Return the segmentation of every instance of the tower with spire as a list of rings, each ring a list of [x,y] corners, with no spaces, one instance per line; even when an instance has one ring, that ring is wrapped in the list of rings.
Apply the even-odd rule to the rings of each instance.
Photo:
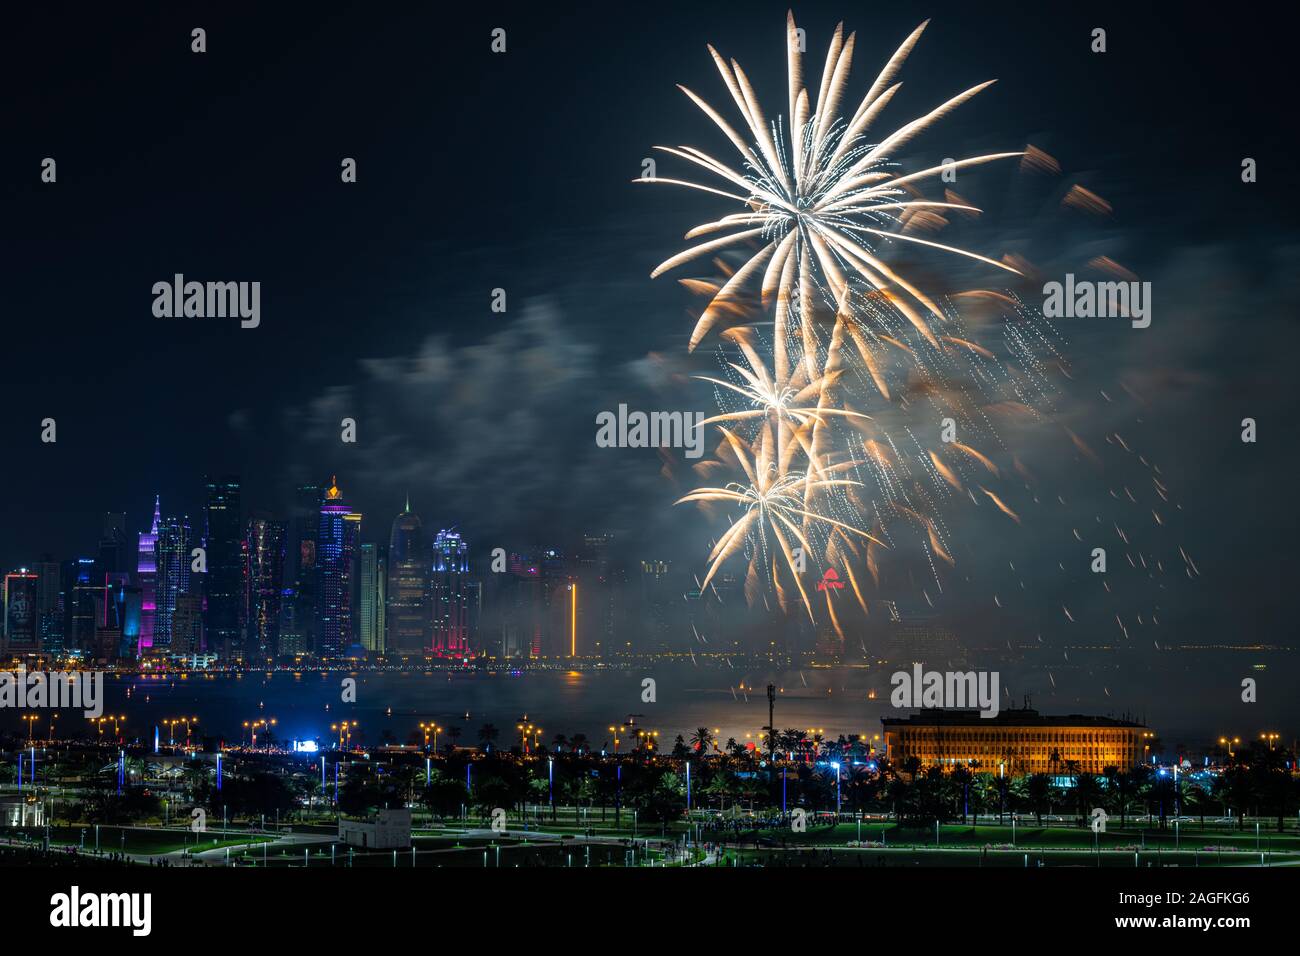
[[[424,533],[419,515],[413,512],[408,493],[403,510],[393,521],[390,534],[387,571],[386,616],[387,639],[386,648],[388,653],[409,657],[425,655],[431,644],[430,581],[431,564],[428,539]]]
[[[145,656],[153,646],[156,611],[157,560],[156,549],[161,518],[160,495],[156,495],[154,511],[150,531],[138,534],[137,565],[137,580],[141,590],[141,620],[137,651],[137,656]]]

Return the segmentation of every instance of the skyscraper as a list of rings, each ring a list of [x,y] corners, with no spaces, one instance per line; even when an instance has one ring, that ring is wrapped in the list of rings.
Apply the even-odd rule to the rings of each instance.
[[[456,531],[440,530],[433,544],[431,589],[432,605],[432,650],[436,655],[457,656],[467,654],[469,650],[468,545]]]
[[[498,589],[494,603],[498,609],[500,633],[500,651],[503,657],[536,657],[542,653],[542,594],[540,564],[532,553],[510,553],[506,575],[493,575],[491,579]]]
[[[612,553],[616,536],[612,532],[586,533],[578,559],[578,579],[582,586],[583,599],[578,604],[579,625],[589,644],[589,653],[597,653],[603,656],[627,650],[630,644],[629,635],[624,635],[620,643],[616,627],[626,599],[626,568]]]
[[[431,619],[429,603],[430,556],[419,516],[411,511],[408,497],[404,510],[393,521],[389,542],[387,604],[388,654],[423,655],[431,645]]]
[[[290,594],[285,594],[284,623],[281,635],[282,653],[291,654],[310,653],[315,645],[316,581],[316,547],[323,490],[319,485],[309,484],[296,488],[293,515],[290,525],[289,562]]]
[[[353,623],[352,590],[355,571],[354,567],[362,516],[348,507],[334,479],[321,504],[316,546],[316,654],[323,658],[342,658],[352,643]]]
[[[246,623],[245,660],[261,662],[276,657],[280,652],[281,607],[287,523],[256,515],[247,522],[244,546],[246,594],[245,617]]]
[[[193,533],[186,516],[165,518],[159,526],[155,549],[157,569],[155,591],[156,606],[152,649],[157,653],[170,654],[173,634],[173,621],[179,597],[191,593],[191,550],[193,546]]]
[[[4,575],[4,613],[3,644],[5,654],[31,654],[41,651],[37,611],[37,590],[38,574],[25,568],[21,568]]]
[[[124,512],[106,512],[103,517],[103,524],[99,542],[95,574],[97,582],[105,582],[111,574],[129,571],[128,560],[129,551],[125,529],[126,516]]]
[[[37,589],[37,627],[42,648],[51,655],[58,656],[63,652],[62,603],[62,581],[60,565],[48,553],[36,564],[34,569],[38,576]]]
[[[161,517],[160,512],[160,496],[156,496],[154,512],[150,531],[138,534],[137,565],[137,583],[142,593],[142,605],[139,644],[137,650],[137,656],[143,656],[152,647],[156,620],[156,545]]]
[[[372,542],[361,544],[360,551],[358,636],[361,646],[368,652],[383,655],[385,651],[385,640],[387,576],[385,548],[381,545]]]
[[[207,638],[210,646],[224,659],[243,657],[242,639],[243,529],[241,514],[241,488],[238,476],[228,475],[217,479],[207,478],[204,530],[203,538],[206,551],[207,572],[204,581],[207,611]]]

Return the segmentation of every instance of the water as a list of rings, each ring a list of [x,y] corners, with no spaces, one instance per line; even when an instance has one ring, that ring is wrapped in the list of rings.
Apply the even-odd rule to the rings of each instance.
[[[717,733],[719,739],[757,740],[768,719],[766,683],[777,684],[776,724],[779,728],[820,729],[828,736],[881,733],[880,718],[901,715],[889,705],[889,677],[899,666],[843,666],[775,671],[754,667],[658,663],[635,669],[578,671],[328,672],[164,675],[160,678],[109,674],[105,683],[105,715],[126,715],[126,738],[151,743],[155,724],[166,743],[165,718],[198,717],[198,734],[232,744],[248,737],[243,722],[276,719],[275,738],[331,740],[330,723],[357,721],[353,743],[414,742],[420,721],[461,729],[457,744],[478,745],[480,727],[492,723],[499,731],[498,746],[517,744],[520,719],[543,728],[540,739],[549,746],[556,735],[586,734],[589,746],[614,745],[609,729],[635,716],[636,727],[660,731],[660,747],[668,750],[679,733],[688,739],[698,726]],[[1147,664],[1119,661],[1112,655],[1074,652],[1069,665],[1016,663],[1001,666],[1002,707],[1020,706],[1027,692],[1039,711],[1050,714],[1080,713],[1145,718],[1167,743],[1199,748],[1223,735],[1252,739],[1265,731],[1279,732],[1287,745],[1300,729],[1300,700],[1290,692],[1296,676],[1295,655],[1282,652],[1184,652]],[[61,711],[56,735],[90,727],[79,711]],[[1247,676],[1259,681],[1259,703],[1241,703],[1240,679]],[[0,728],[22,732],[21,710],[0,709]],[[342,680],[356,679],[356,703],[342,702]],[[655,680],[655,702],[643,702],[642,680]],[[37,737],[49,734],[48,710],[37,720]],[[445,729],[438,737],[440,746],[453,740]]]

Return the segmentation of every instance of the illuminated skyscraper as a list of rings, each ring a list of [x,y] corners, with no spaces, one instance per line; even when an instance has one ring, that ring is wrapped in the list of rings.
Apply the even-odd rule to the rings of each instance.
[[[387,574],[385,550],[382,545],[372,542],[362,544],[360,548],[359,593],[359,611],[358,634],[361,645],[368,652],[383,655],[385,651],[385,641]]]
[[[429,596],[430,554],[419,516],[410,510],[409,497],[404,510],[393,521],[389,543],[387,601],[388,654],[424,655],[431,646],[431,618]]]
[[[159,524],[155,549],[157,567],[155,592],[156,606],[153,641],[153,651],[167,655],[171,650],[173,620],[179,597],[191,593],[191,550],[193,546],[193,534],[187,517],[167,517]]]
[[[74,656],[79,655],[88,648],[93,649],[95,621],[95,594],[97,590],[92,582],[94,558],[77,558],[63,562],[61,577],[64,609],[63,640],[65,653]]]
[[[37,590],[38,574],[25,568],[21,568],[4,575],[4,609],[3,648],[5,654],[25,654],[36,653],[41,650],[37,610]]]
[[[316,546],[316,653],[319,658],[336,659],[344,656],[352,642],[353,624],[352,592],[362,516],[347,505],[334,480],[321,503]]]
[[[276,657],[280,652],[281,607],[287,526],[285,522],[254,516],[247,523],[243,550],[245,558],[246,605],[244,613],[246,624],[245,660],[261,662]]]
[[[457,656],[467,654],[469,650],[468,545],[456,531],[441,530],[433,543],[431,592],[432,598],[432,650],[436,655]]]
[[[137,656],[143,656],[152,647],[156,618],[156,545],[161,517],[160,512],[160,497],[156,495],[154,512],[150,531],[138,534],[137,567],[137,583],[142,593],[142,605],[139,644],[137,650]]]
[[[243,525],[241,515],[241,486],[238,476],[228,476],[219,479],[207,478],[204,530],[204,546],[206,550],[207,572],[203,581],[207,612],[207,639],[211,647],[224,659],[242,658],[243,562]]]

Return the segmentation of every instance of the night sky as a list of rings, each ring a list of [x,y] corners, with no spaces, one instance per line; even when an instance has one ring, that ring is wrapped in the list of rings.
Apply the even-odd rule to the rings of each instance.
[[[673,84],[683,83],[733,115],[705,43],[742,62],[771,113],[784,112],[784,4],[522,4],[454,14],[443,5],[382,3],[361,6],[171,5],[132,18],[63,8],[7,10],[0,51],[7,95],[0,154],[5,318],[2,564],[92,553],[103,510],[127,510],[130,533],[144,527],[154,497],[198,520],[204,473],[241,475],[245,508],[286,514],[295,484],[336,475],[347,499],[366,514],[363,537],[382,541],[407,492],[428,527],[460,525],[479,556],[487,548],[565,541],[576,529],[617,529],[632,556],[661,556],[702,566],[710,534],[649,451],[596,449],[594,414],[618,406],[711,411],[712,394],[687,378],[717,363],[685,354],[696,302],[671,276],[648,278],[690,226],[730,210],[723,199],[631,183],[654,144],[694,143],[723,156],[730,147]],[[1006,163],[960,182],[988,213],[960,236],[984,254],[1021,253],[1052,278],[1103,254],[1154,284],[1153,326],[1083,325],[1066,328],[1074,378],[1058,419],[1099,449],[1116,429],[1159,466],[1180,507],[1138,547],[1173,560],[1170,583],[1114,578],[1125,615],[1159,607],[1163,641],[1287,639],[1282,564],[1292,562],[1297,270],[1290,56],[1264,17],[1151,15],[1132,4],[1043,12],[980,4],[873,5],[797,5],[815,74],[837,19],[860,32],[848,98],[854,101],[915,24],[934,18],[905,67],[889,117],[900,123],[985,78],[1000,80],[908,148],[908,163],[1035,145],[1061,162],[1060,176],[1032,178]],[[1125,462],[1095,468],[1064,445],[1034,447],[1044,501],[1063,496],[1078,513],[1034,515],[1012,527],[985,509],[958,508],[948,517],[961,544],[940,605],[982,636],[1062,634],[1061,603],[1077,609],[1073,640],[1113,639],[1112,607],[1080,573],[1088,549],[1069,535],[1080,515],[1137,524],[1107,492],[1124,484]],[[236,320],[154,318],[151,285],[178,272],[191,279],[261,281],[262,326],[243,331]],[[1061,210],[1060,197],[1076,182],[1108,200],[1115,213],[1101,222]],[[924,573],[895,572],[878,594],[923,609]],[[340,417],[358,420],[358,444],[338,442]],[[357,158],[359,183],[339,183],[341,158]],[[1239,441],[1244,416],[1259,420],[1258,444]],[[1094,26],[1108,29],[1108,53],[1088,51]],[[1259,161],[1259,183],[1240,182],[1244,156]],[[42,418],[57,419],[58,444],[40,443]],[[58,160],[58,183],[39,182],[44,156]],[[207,29],[208,53],[189,52],[194,26]],[[490,52],[490,30],[507,29],[508,53]],[[488,309],[495,287],[507,289],[508,313]],[[1202,576],[1184,576],[1178,546],[1193,556]],[[943,258],[922,257],[924,271],[948,268]],[[660,175],[685,172],[660,158]]]

